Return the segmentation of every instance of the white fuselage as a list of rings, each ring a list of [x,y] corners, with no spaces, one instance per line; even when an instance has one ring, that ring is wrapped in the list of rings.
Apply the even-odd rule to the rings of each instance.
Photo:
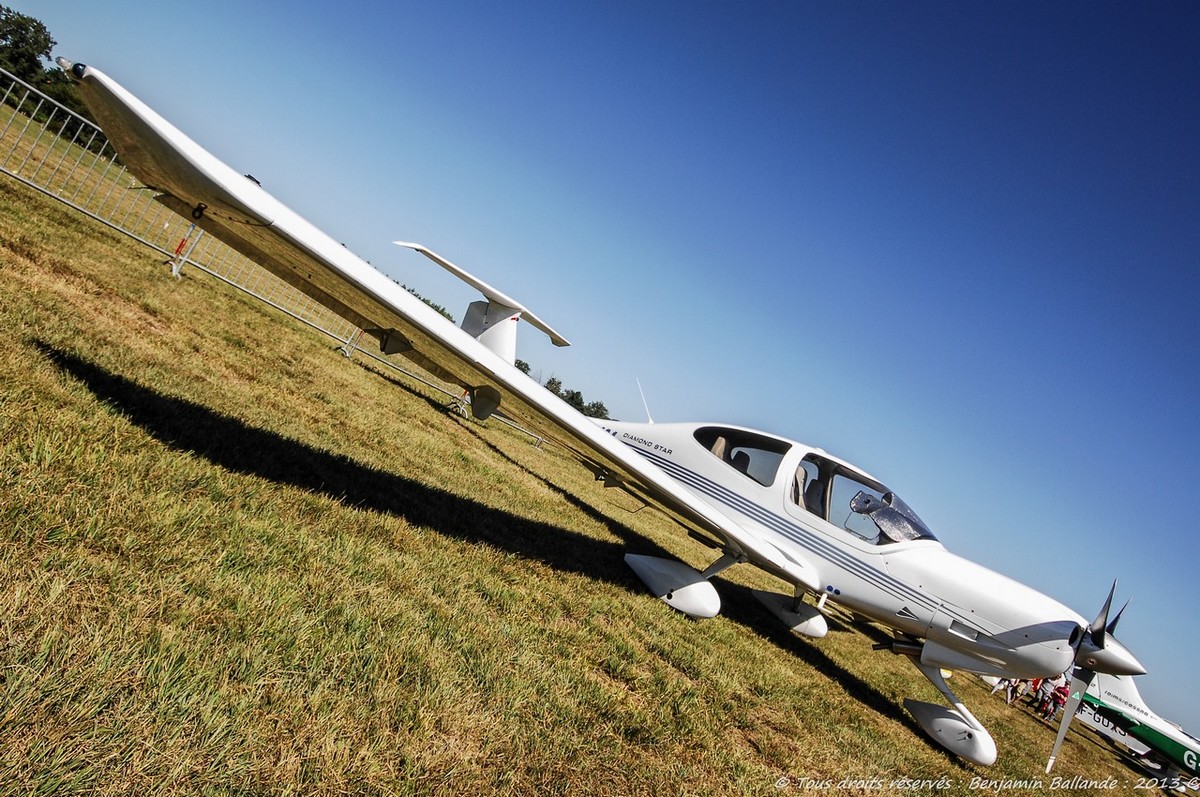
[[[1010,677],[1040,677],[1060,674],[1071,667],[1075,654],[1069,638],[1085,621],[1077,613],[1039,592],[950,552],[934,538],[878,543],[833,522],[849,507],[830,507],[825,518],[804,507],[794,478],[804,458],[818,458],[873,482],[873,478],[845,462],[804,444],[773,438],[784,451],[769,467],[749,476],[696,439],[697,430],[714,429],[713,424],[639,424],[605,421],[601,426],[749,532],[769,542],[791,559],[820,577],[803,587],[913,638],[926,640],[922,660],[943,667]],[[765,567],[793,584],[796,580],[775,568]],[[753,430],[726,426],[732,435]]]

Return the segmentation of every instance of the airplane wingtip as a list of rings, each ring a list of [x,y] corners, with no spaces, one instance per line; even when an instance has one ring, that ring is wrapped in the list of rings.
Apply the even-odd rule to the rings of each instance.
[[[84,77],[88,67],[84,64],[72,61],[59,55],[55,60],[56,64],[69,75],[80,80]]]

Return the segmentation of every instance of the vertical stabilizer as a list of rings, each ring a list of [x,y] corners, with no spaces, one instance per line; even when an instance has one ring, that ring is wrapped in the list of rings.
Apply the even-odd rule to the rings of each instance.
[[[511,364],[515,363],[517,330],[520,313],[517,309],[495,302],[475,301],[468,306],[461,327],[491,350]]]
[[[1099,673],[1089,692],[1091,696],[1097,697],[1106,704],[1139,721],[1161,718],[1147,706],[1140,694],[1131,676],[1116,676]]]

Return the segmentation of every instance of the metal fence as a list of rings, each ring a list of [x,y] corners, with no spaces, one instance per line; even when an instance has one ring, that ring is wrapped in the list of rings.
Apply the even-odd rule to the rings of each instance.
[[[187,264],[239,289],[340,342],[340,350],[349,357],[357,353],[458,400],[462,391],[433,381],[356,346],[363,331],[233,249],[155,201],[153,191],[141,185],[121,164],[101,128],[0,68],[0,171],[143,243],[163,255],[176,278]]]

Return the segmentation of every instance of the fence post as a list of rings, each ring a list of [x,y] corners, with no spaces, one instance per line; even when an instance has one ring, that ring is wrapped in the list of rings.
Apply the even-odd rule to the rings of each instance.
[[[358,340],[362,333],[361,329],[355,327],[350,334],[344,341],[342,346],[338,348],[338,351],[348,358],[352,359],[354,353],[358,347]]]
[[[184,254],[183,251],[193,231],[196,231],[196,225],[193,221],[185,235],[179,243],[176,249],[174,258],[170,261],[172,274],[176,279],[180,279],[183,266],[188,259],[205,232],[201,229]]]

